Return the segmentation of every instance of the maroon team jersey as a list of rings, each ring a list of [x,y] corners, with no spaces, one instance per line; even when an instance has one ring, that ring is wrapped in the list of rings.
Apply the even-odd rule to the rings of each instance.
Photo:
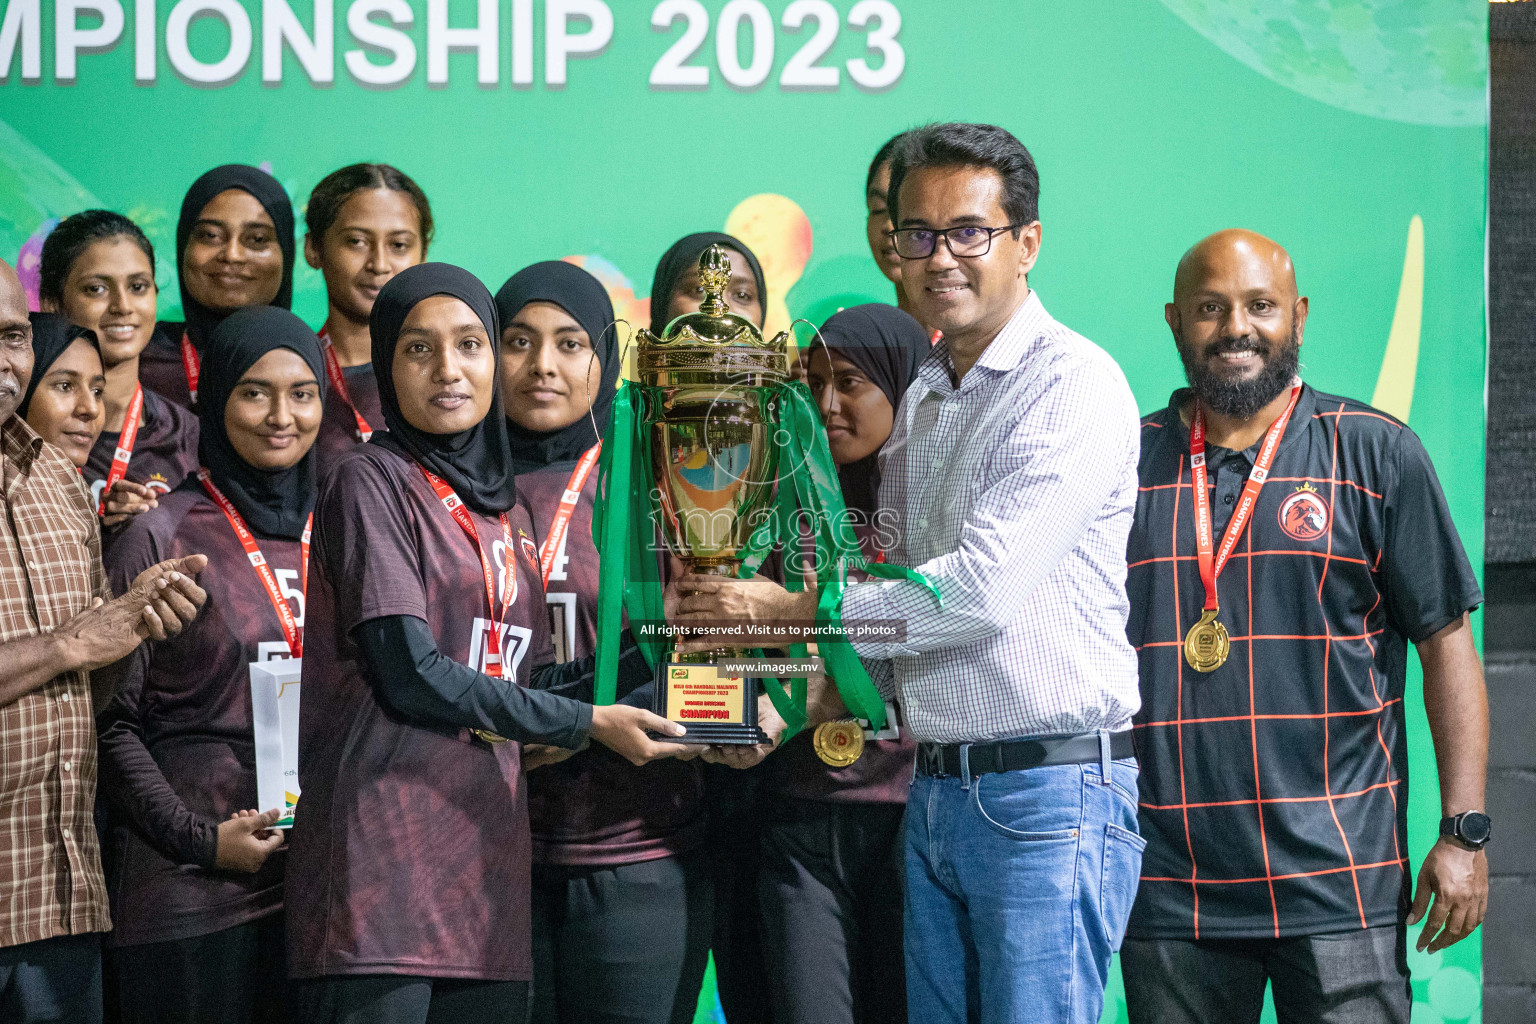
[[[147,486],[156,492],[157,500],[176,489],[188,476],[194,475],[198,467],[199,424],[197,418],[186,409],[166,400],[146,385],[140,424],[125,479]],[[121,432],[104,431],[92,449],[82,474],[91,491],[93,501],[99,505]]]
[[[815,753],[813,742],[814,729],[808,729],[791,739],[783,749],[764,761],[764,785],[768,790],[793,798],[839,803],[905,803],[913,774],[916,744],[902,723],[897,739],[867,740],[863,752],[855,762],[843,768],[836,768],[825,763]],[[875,542],[875,528],[871,525],[854,523],[852,527],[866,558],[874,559],[879,554]],[[888,714],[895,709],[887,704]]]
[[[530,843],[518,743],[486,744],[465,730],[432,728],[405,722],[380,706],[350,632],[360,623],[383,616],[410,615],[427,621],[443,656],[483,671],[490,620],[480,558],[414,463],[374,443],[344,453],[322,485],[313,535],[300,723],[300,789],[288,868],[288,947],[290,976],[393,974],[485,980],[530,980]],[[471,512],[484,550],[500,570],[502,603],[510,575],[515,591],[504,625],[503,656],[509,684],[527,685],[532,667],[553,661],[530,519],[520,506],[509,513],[514,550],[506,550],[499,521]]]
[[[706,824],[702,810],[702,776],[696,764],[666,758],[638,768],[605,747],[596,745],[560,763],[541,767],[528,774],[529,809],[536,863],[566,866],[615,866],[682,854],[700,846]],[[592,537],[592,511],[598,476],[595,467],[584,484],[561,547],[552,563],[546,598],[557,661],[580,659],[595,650],[599,563]],[[518,489],[533,515],[537,542],[543,544],[576,464],[564,461],[517,477]]]
[[[359,443],[357,422],[352,410],[333,386],[327,390],[320,429],[315,445],[318,475],[322,480],[341,455]],[[379,397],[377,381],[371,364],[340,368],[349,398],[374,432],[384,431],[384,419]]]
[[[191,399],[180,346],[185,329],[184,322],[158,322],[149,343],[140,355],[139,379],[143,386],[182,408],[191,408]]]
[[[111,802],[114,842],[108,866],[114,928],[110,941],[119,946],[174,940],[217,932],[281,910],[285,853],[279,849],[254,876],[213,869],[217,825],[235,811],[257,807],[249,663],[289,656],[282,627],[269,596],[222,511],[199,489],[184,488],[161,499],[157,510],[135,518],[106,554],[105,565],[114,593],[125,592],[139,573],[162,560],[203,553],[210,564],[198,579],[209,598],[197,617],[174,639],[141,645],[127,657],[104,671],[116,693],[100,717],[101,785]],[[298,623],[304,623],[299,542],[256,536]]]

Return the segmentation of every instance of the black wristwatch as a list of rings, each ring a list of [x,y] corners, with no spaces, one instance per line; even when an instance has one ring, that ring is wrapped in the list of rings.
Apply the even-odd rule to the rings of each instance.
[[[1468,811],[1451,817],[1443,817],[1440,824],[1439,833],[1442,837],[1453,838],[1467,848],[1474,851],[1482,850],[1491,839],[1491,818],[1481,811]]]

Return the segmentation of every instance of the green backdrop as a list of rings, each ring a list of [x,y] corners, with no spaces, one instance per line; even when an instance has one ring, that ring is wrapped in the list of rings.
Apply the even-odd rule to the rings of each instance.
[[[864,249],[862,187],[868,157],[893,132],[935,118],[990,121],[1009,127],[1032,149],[1041,170],[1044,249],[1032,282],[1053,314],[1102,345],[1122,363],[1144,411],[1162,405],[1182,374],[1161,316],[1179,254],[1208,231],[1238,224],[1288,245],[1312,304],[1304,372],[1317,387],[1369,399],[1409,420],[1434,456],[1469,554],[1482,563],[1486,6],[1481,0],[1133,0],[1110,4],[1025,0],[609,0],[158,0],[6,0],[0,54],[0,252],[34,282],[37,248],[52,219],[98,203],[134,215],[160,247],[163,315],[175,315],[171,244],[180,195],[198,173],[223,161],[267,163],[301,208],[312,184],[337,165],[363,159],[398,163],[427,189],[440,227],[432,257],[466,265],[493,286],[531,260],[575,256],[607,282],[623,315],[642,320],[654,259],[679,234],[730,225],[764,255],[779,322],[890,294]],[[1480,947],[1477,935],[1439,956],[1413,956],[1416,1022],[1480,1019]],[[1414,867],[1431,841],[1439,811],[1432,749],[1419,700],[1409,699]],[[300,265],[295,310],[317,325],[326,309],[320,275]],[[446,50],[444,31],[480,24],[482,50]],[[282,29],[307,36],[329,20],[331,43],[275,49]],[[1125,1018],[1116,976],[1104,1020]],[[663,54],[696,47],[696,52],[669,72]],[[414,52],[413,68],[395,59],[405,39]]]

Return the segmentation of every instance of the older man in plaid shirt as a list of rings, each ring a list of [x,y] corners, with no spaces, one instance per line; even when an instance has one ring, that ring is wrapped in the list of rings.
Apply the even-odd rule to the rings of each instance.
[[[159,564],[140,576],[125,596],[111,600],[101,565],[99,531],[87,488],[64,453],[44,442],[15,411],[30,379],[33,356],[25,296],[14,269],[0,260],[0,499],[5,513],[0,528],[0,1020],[11,1022],[101,1020],[100,933],[111,928],[93,815],[97,752],[88,672],[119,659],[144,640],[175,634],[195,615],[205,596],[192,577],[206,562],[200,555]]]

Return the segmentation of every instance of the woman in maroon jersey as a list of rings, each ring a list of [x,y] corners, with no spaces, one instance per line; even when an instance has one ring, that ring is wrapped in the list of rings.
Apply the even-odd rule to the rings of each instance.
[[[145,387],[184,407],[194,407],[202,348],[218,323],[238,308],[267,305],[290,309],[295,251],[293,210],[285,190],[270,174],[248,165],[233,164],[216,167],[197,178],[184,197],[177,226],[176,253],[184,321],[160,323],[140,358],[140,378]]]
[[[692,1020],[708,955],[712,902],[710,873],[697,854],[705,833],[699,765],[669,758],[637,768],[602,747],[528,771],[529,809],[533,838],[534,1024],[685,1023]],[[531,265],[510,278],[495,296],[501,320],[502,384],[517,487],[532,515],[557,661],[579,659],[594,652],[599,558],[592,539],[592,507],[597,488],[598,424],[606,426],[620,368],[611,300],[598,280],[571,263],[552,261]]]
[[[885,1024],[906,1020],[902,935],[902,822],[916,747],[899,727],[894,707],[887,707],[887,733],[869,734],[861,758],[838,770],[819,760],[808,733],[797,736],[765,761],[761,808],[764,819],[759,887],[774,1017],[779,1024]],[[852,522],[866,557],[875,560],[890,542],[878,502],[878,452],[890,434],[896,409],[931,346],[919,322],[893,306],[870,304],[849,308],[830,317],[807,352],[808,384],[817,401]]]
[[[424,261],[433,235],[433,217],[425,194],[411,178],[389,164],[357,163],[338,169],[321,180],[311,193],[305,212],[305,260],[324,275],[328,297],[328,315],[319,333],[330,385],[317,449],[322,477],[340,453],[365,440],[383,424],[377,385],[372,368],[369,318],[377,293],[394,274]]]
[[[104,210],[87,210],[64,219],[44,241],[40,264],[40,298],[42,307],[95,332],[105,370],[105,424],[82,471],[108,527],[118,526],[132,515],[155,507],[158,498],[179,486],[197,467],[198,431],[194,415],[139,384],[140,358],[155,331],[157,296],[154,249],[139,227],[123,215]]]
[[[324,377],[318,342],[306,326],[287,310],[258,306],[234,313],[216,326],[203,347],[199,472],[126,528],[105,559],[110,581],[120,590],[149,564],[192,553],[206,553],[210,568],[201,579],[210,596],[202,614],[175,639],[144,645],[107,671],[115,695],[99,717],[102,787],[112,807],[114,851],[109,868],[118,992],[123,1021],[271,1022],[285,1020],[282,835],[268,830],[282,811],[269,807],[257,813],[250,663],[301,655],[309,519],[316,491],[311,449],[319,427]]]
[[[519,752],[522,741],[574,748],[593,737],[636,763],[680,752],[680,746],[651,740],[645,730],[673,736],[682,730],[644,709],[620,705],[595,708],[560,693],[592,694],[593,659],[555,666],[530,517],[517,497],[500,398],[497,313],[491,295],[468,271],[430,262],[404,270],[385,285],[374,304],[369,326],[386,430],[341,456],[327,478],[317,512],[300,737],[300,786],[288,876],[289,963],[302,1020],[309,1022],[523,1021],[531,969],[529,831]],[[651,678],[634,648],[629,679],[620,678],[621,693]]]
[[[104,377],[101,357],[93,333],[51,313],[33,313],[28,315],[32,326],[33,369],[17,412],[45,441],[61,448],[77,468],[83,466],[104,422],[105,410],[103,401]]]

